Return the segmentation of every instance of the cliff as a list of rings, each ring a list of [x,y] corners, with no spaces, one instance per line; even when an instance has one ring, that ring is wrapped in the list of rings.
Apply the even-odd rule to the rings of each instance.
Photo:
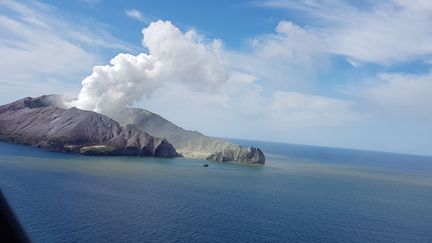
[[[239,147],[241,148],[236,148],[234,149],[230,148],[224,149],[221,151],[212,154],[207,157],[207,159],[219,161],[218,162],[232,161],[246,164],[264,164],[265,160],[265,159],[264,155],[260,149],[252,147],[245,148]]]

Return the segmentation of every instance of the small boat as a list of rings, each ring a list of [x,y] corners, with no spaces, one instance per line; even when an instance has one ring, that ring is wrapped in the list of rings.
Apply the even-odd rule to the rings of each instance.
[[[204,164],[203,167],[209,167],[209,164]]]

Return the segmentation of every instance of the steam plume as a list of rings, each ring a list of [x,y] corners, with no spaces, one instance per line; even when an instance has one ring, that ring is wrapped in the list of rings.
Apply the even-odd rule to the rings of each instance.
[[[220,55],[221,43],[218,39],[210,43],[206,42],[193,30],[183,33],[170,22],[160,20],[151,24],[143,30],[143,46],[148,49],[148,53],[141,53],[135,56],[130,54],[119,54],[111,60],[109,65],[101,66],[95,66],[92,73],[82,81],[82,87],[77,100],[70,105],[84,109],[104,113],[110,113],[139,101],[144,96],[150,97],[156,89],[160,88],[166,82],[180,82],[194,89],[213,89],[224,83],[227,77]]]

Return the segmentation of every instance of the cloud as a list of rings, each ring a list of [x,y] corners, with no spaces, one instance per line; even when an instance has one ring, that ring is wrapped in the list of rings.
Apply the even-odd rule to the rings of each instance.
[[[259,81],[272,89],[277,89],[302,91],[314,81],[319,73],[328,66],[330,56],[327,51],[328,48],[327,43],[316,36],[313,28],[303,28],[287,20],[282,20],[277,25],[274,32],[260,35],[250,40],[248,49],[240,51],[225,51],[226,61],[231,68],[236,70],[255,75]]]
[[[146,21],[144,16],[139,10],[135,9],[130,9],[125,11],[126,15],[130,17],[131,18],[135,19],[139,21],[144,22]]]
[[[142,31],[143,35],[143,46],[147,47],[150,55],[154,57],[158,65],[163,65],[163,77],[168,80],[173,80],[179,82],[191,83],[195,87],[202,89],[213,89],[218,87],[220,83],[225,81],[227,77],[223,66],[223,62],[220,56],[220,50],[222,47],[222,42],[216,39],[211,41],[206,40],[203,36],[199,35],[196,31],[192,30],[183,33],[169,21],[159,21],[150,24],[148,28],[146,28]]]
[[[10,84],[7,89],[1,89],[1,99],[13,98],[44,93],[63,92],[67,93],[71,91],[73,81],[80,79],[99,61],[99,54],[96,50],[105,48],[110,49],[116,49],[131,50],[130,45],[116,39],[95,22],[91,23],[75,20],[73,25],[59,10],[48,5],[37,2],[31,2],[27,4],[5,0],[0,2],[0,45],[0,81],[4,83]]]
[[[156,89],[166,82],[179,82],[197,90],[214,90],[227,79],[226,74],[218,55],[220,44],[217,40],[207,43],[193,30],[183,33],[168,21],[158,21],[152,23],[142,31],[143,35],[143,46],[148,49],[148,53],[142,53],[135,56],[128,54],[119,54],[110,61],[110,65],[94,67],[93,73],[83,80],[82,88],[75,105],[81,108],[105,113],[109,113],[138,101],[145,95],[149,98]]]
[[[324,0],[300,1],[268,0],[258,4],[259,6],[284,9],[303,12],[310,17],[309,21],[314,25],[321,26],[315,30],[315,35],[328,43],[330,53],[347,56],[351,61],[374,63],[389,65],[410,60],[428,57],[432,54],[432,12],[430,1],[408,1],[402,0],[367,2],[356,5],[348,1],[334,1]],[[316,22],[319,18],[320,22]]]
[[[405,116],[405,118],[432,118],[432,113],[428,112],[428,111],[432,110],[432,73],[417,75],[398,73],[381,73],[374,79],[373,79],[361,87],[358,92],[358,95],[374,106],[375,109],[379,108],[381,114],[382,112]]]
[[[269,35],[265,35],[259,38],[254,39],[253,43],[253,47],[255,47],[255,55],[268,59],[280,59],[277,61],[285,61],[285,63],[304,65],[310,64],[314,62],[316,58],[326,50],[326,43],[321,40],[314,34],[312,30],[305,29],[289,21],[284,20],[279,22],[275,29],[276,33]]]
[[[277,91],[273,94],[273,98],[270,104],[271,115],[282,122],[286,122],[296,126],[336,126],[355,121],[360,119],[359,113],[353,111],[353,102],[321,96],[301,94],[302,93]]]
[[[264,7],[276,8],[305,13],[304,19],[311,25],[299,29],[307,33],[308,38],[302,41],[290,39],[288,44],[283,43],[279,45],[281,49],[275,53],[283,53],[283,47],[287,46],[286,50],[290,50],[290,43],[311,43],[306,46],[320,46],[312,52],[299,52],[312,57],[307,60],[314,60],[325,53],[332,56],[341,56],[355,68],[370,71],[368,64],[379,64],[387,66],[398,66],[418,60],[428,65],[432,55],[432,1],[425,1],[391,0],[359,3],[355,4],[349,1],[331,1],[327,0],[295,1],[269,0],[255,4]],[[432,104],[431,78],[431,74],[415,75],[404,73],[389,73],[383,72],[375,75],[372,71],[371,76],[357,82],[347,80],[349,93],[360,105],[377,119],[401,118],[408,119],[430,119],[430,114],[424,111],[431,108],[428,104]],[[298,29],[290,26],[286,25],[291,29]],[[317,68],[309,63],[309,67]],[[311,80],[304,77],[302,80]],[[294,45],[298,47],[302,45]]]
[[[110,61],[110,65],[94,67],[92,74],[83,80],[82,87],[77,100],[72,105],[81,108],[109,114],[136,103],[145,97],[144,106],[171,117],[176,113],[174,121],[188,125],[196,125],[198,129],[206,129],[185,114],[195,113],[206,118],[207,123],[211,120],[219,121],[224,120],[239,123],[241,119],[253,119],[255,126],[260,127],[257,123],[266,121],[277,125],[277,127],[305,125],[336,126],[358,119],[351,102],[322,96],[306,95],[300,93],[266,90],[258,82],[257,69],[242,68],[236,61],[240,59],[257,61],[263,66],[267,60],[277,59],[284,65],[295,65],[315,62],[316,57],[321,51],[320,42],[306,31],[290,22],[283,21],[276,27],[276,33],[260,39],[254,48],[253,55],[231,52],[224,49],[221,40],[208,40],[193,30],[182,32],[170,22],[160,20],[151,24],[143,30],[143,46],[148,49],[148,53],[141,53],[137,55],[119,54]],[[306,47],[311,43],[317,43],[317,49]],[[244,61],[242,65],[248,65],[252,61]],[[284,44],[288,50],[282,51]],[[261,71],[260,75],[267,75]],[[213,128],[221,125],[215,124]]]
[[[189,89],[181,83],[166,83],[160,88],[155,91],[153,96],[140,102],[135,106],[144,107],[160,114],[184,128],[197,130],[205,134],[232,137],[271,139],[286,140],[292,132],[301,129],[322,129],[330,127],[338,127],[355,123],[363,119],[363,114],[356,111],[355,103],[350,101],[322,96],[283,91],[269,92],[262,86],[256,83],[256,76],[239,72],[229,74],[229,79],[221,85],[220,92],[201,92]]]

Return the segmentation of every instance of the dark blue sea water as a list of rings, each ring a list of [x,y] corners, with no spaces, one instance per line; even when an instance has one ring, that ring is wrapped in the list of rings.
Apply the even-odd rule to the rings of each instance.
[[[265,151],[267,157],[266,166],[245,166],[230,164],[211,163],[208,168],[202,167],[203,161],[191,160],[182,158],[172,159],[117,157],[91,157],[47,152],[24,146],[0,143],[0,185],[31,239],[35,242],[141,242],[146,241],[169,242],[306,242],[432,242],[432,157],[394,154],[297,145],[244,141],[237,142],[257,145]]]

